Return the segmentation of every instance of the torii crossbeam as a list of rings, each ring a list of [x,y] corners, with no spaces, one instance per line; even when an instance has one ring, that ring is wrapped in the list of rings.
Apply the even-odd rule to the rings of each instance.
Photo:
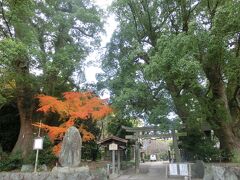
[[[174,149],[176,157],[176,161],[179,162],[181,161],[180,152],[178,147],[177,138],[181,136],[187,136],[187,133],[183,132],[184,133],[176,133],[173,129],[171,133],[164,133],[156,134],[157,131],[161,131],[160,127],[156,126],[138,127],[132,127],[122,126],[122,129],[126,130],[126,132],[132,132],[135,134],[133,135],[126,135],[125,138],[127,139],[131,139],[136,140],[135,145],[135,152],[136,156],[135,161],[135,167],[136,173],[139,173],[140,154],[139,147],[139,139],[142,138],[146,139],[155,138],[173,138],[173,141]],[[149,132],[151,131],[156,132],[152,135],[148,134],[143,134],[140,132]]]

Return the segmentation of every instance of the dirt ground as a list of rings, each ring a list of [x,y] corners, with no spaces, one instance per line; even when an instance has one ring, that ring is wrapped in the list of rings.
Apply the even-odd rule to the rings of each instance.
[[[112,163],[109,161],[82,161],[81,164],[81,166],[86,166],[87,165],[88,166],[90,170],[95,170],[99,168],[107,167],[107,163],[108,164]]]

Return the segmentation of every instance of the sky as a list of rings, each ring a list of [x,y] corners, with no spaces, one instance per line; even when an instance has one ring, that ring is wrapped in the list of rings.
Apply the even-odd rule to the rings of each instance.
[[[113,32],[116,28],[117,24],[115,20],[113,15],[108,15],[110,16],[106,19],[106,23],[104,26],[106,33],[101,35],[102,39],[101,46],[98,50],[96,50],[89,55],[85,63],[86,65],[85,70],[86,80],[90,83],[95,83],[97,82],[95,77],[96,73],[98,73],[102,72],[101,68],[100,67],[101,63],[101,59],[100,57],[103,52],[105,52],[105,48],[106,44],[110,41],[111,36]],[[101,8],[105,10],[107,10],[107,7],[111,5],[112,1],[113,0],[94,0],[92,1]]]

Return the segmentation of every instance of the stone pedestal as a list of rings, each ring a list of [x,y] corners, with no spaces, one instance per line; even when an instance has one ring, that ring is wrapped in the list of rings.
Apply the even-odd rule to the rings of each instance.
[[[56,177],[56,179],[63,180],[73,180],[77,179],[84,180],[88,180],[92,179],[90,173],[88,165],[83,167],[54,167],[52,170],[52,176]]]

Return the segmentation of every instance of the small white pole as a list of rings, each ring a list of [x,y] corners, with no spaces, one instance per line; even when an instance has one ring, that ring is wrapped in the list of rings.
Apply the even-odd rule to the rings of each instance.
[[[38,172],[37,171],[37,167],[38,161],[39,150],[37,149],[36,155],[35,164],[34,173]]]
[[[38,172],[37,171],[38,158],[39,154],[39,149],[37,149],[35,162],[34,173]],[[38,132],[38,137],[40,137],[41,127],[42,124],[40,119],[40,126]]]

